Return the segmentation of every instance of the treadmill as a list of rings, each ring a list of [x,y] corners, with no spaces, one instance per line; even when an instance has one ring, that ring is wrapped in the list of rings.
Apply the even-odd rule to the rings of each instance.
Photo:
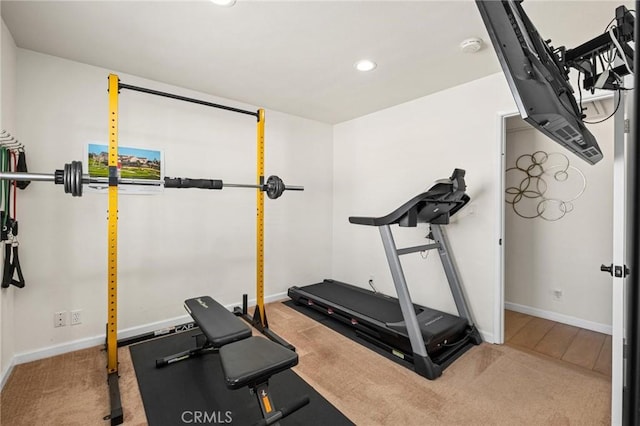
[[[326,279],[320,283],[299,287],[290,287],[287,294],[297,304],[322,313],[355,329],[357,336],[413,364],[417,373],[431,380],[440,376],[443,370],[470,348],[481,343],[482,339],[473,322],[442,226],[448,224],[451,217],[471,200],[466,193],[465,170],[455,169],[451,177],[438,181],[425,192],[413,198],[388,215],[381,217],[349,217],[350,223],[378,227],[397,293],[397,298],[334,280]],[[400,261],[399,256],[429,250],[438,250],[458,312],[457,316],[412,303]],[[434,243],[405,248],[396,248],[390,225],[396,224],[403,227],[416,227],[418,223],[429,223],[430,231],[427,237]]]

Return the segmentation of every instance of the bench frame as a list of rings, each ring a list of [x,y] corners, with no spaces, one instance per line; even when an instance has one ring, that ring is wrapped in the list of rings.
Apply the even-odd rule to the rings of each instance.
[[[293,350],[270,340],[260,338],[252,335],[250,328],[239,318],[209,296],[203,296],[198,298],[189,299],[185,301],[185,308],[202,332],[195,335],[196,344],[194,348],[164,357],[156,360],[156,368],[161,368],[180,361],[210,353],[219,353],[225,377],[226,384],[229,389],[248,387],[251,393],[258,401],[263,419],[256,424],[265,425],[278,424],[279,420],[298,410],[309,403],[309,398],[305,395],[287,406],[276,410],[268,388],[269,377],[289,369],[298,363],[298,357]],[[273,350],[275,354],[281,353],[289,358],[284,358],[285,365],[274,366],[270,365],[269,357],[265,357],[265,363],[255,366],[255,371],[265,370],[248,380],[242,381],[232,381],[228,376],[227,367],[242,356],[235,352],[225,361],[225,352],[229,352],[234,349],[233,345],[238,344],[245,346],[259,346],[251,342],[261,343],[260,350],[267,351]],[[261,339],[263,342],[259,342],[254,339]],[[220,351],[224,346],[228,349]]]

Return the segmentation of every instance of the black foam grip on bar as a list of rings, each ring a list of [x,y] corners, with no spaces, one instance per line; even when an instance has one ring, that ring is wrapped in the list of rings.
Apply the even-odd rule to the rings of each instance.
[[[200,179],[180,178],[176,178],[164,177],[164,186],[167,188],[195,188],[206,189],[219,190],[223,188],[223,181],[215,179]]]

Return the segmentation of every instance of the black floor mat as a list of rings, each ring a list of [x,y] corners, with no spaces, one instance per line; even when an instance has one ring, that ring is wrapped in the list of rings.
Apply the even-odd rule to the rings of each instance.
[[[215,424],[251,425],[261,419],[260,409],[255,398],[246,387],[238,390],[228,390],[225,385],[218,354],[209,354],[175,363],[160,369],[155,368],[155,359],[192,348],[195,344],[197,330],[182,333],[130,346],[130,350],[143,401],[148,423],[153,426],[202,423]],[[280,422],[284,425],[353,425],[348,419],[309,385],[292,371],[288,370],[272,377],[269,381],[269,388],[276,408],[280,408],[306,394],[311,399],[309,404]]]
[[[282,303],[291,308],[301,313],[348,338],[387,358],[413,371],[415,371],[413,363],[400,358],[372,343],[357,336],[356,331],[353,327],[350,327],[345,324],[319,312],[303,305],[297,304],[291,300]]]

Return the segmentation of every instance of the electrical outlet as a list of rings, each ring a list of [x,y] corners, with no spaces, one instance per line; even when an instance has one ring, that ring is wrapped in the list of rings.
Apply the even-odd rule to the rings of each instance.
[[[73,310],[75,311],[71,311],[71,317],[70,324],[73,325],[77,325],[82,323],[82,310]]]
[[[67,312],[65,311],[62,311],[54,313],[54,327],[62,327],[67,325]]]

